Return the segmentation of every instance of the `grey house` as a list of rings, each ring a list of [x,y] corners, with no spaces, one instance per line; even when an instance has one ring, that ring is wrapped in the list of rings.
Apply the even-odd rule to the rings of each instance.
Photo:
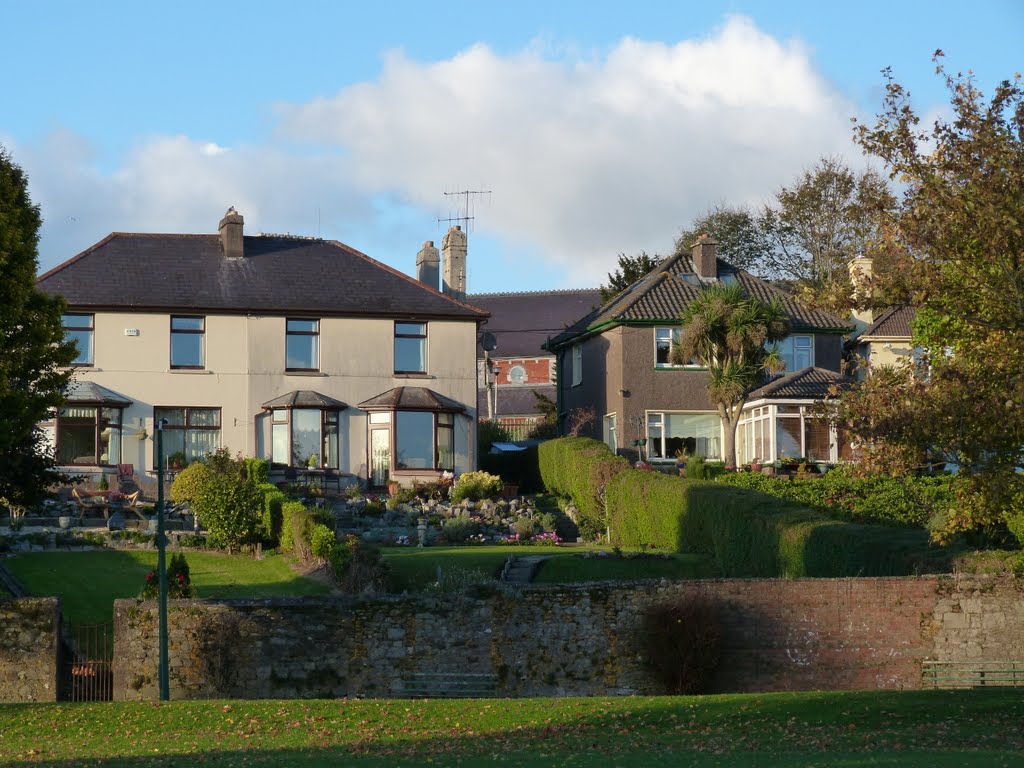
[[[752,295],[765,300],[778,296],[786,309],[793,331],[780,345],[786,365],[785,374],[751,394],[737,433],[738,461],[746,464],[756,457],[766,463],[786,454],[823,462],[840,460],[846,451],[841,439],[828,425],[812,418],[807,406],[828,395],[830,387],[849,381],[842,374],[843,336],[852,329],[846,322],[827,313],[805,309],[782,290],[717,258],[715,242],[702,238],[688,254],[675,254],[603,306],[591,311],[545,345],[556,357],[558,369],[558,404],[563,426],[575,409],[594,408],[596,419],[582,433],[605,441],[613,451],[636,457],[635,440],[646,439],[639,455],[655,463],[673,461],[676,451],[683,448],[715,459],[722,458],[723,424],[706,391],[709,372],[697,365],[672,365],[669,351],[681,331],[679,317],[684,307],[707,285],[717,282],[738,282]]]

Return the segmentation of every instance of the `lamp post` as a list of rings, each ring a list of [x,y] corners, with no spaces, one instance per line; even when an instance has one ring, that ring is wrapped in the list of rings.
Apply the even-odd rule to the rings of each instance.
[[[165,419],[158,419],[155,424],[156,439],[157,481],[158,486],[157,507],[157,527],[159,606],[159,700],[169,701],[168,633],[167,624],[167,581],[163,475],[164,471],[163,436],[164,426],[169,422]]]

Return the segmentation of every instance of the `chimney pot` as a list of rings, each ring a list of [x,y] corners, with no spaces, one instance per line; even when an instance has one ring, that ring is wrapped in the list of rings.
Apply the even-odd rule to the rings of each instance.
[[[244,237],[243,233],[244,219],[232,206],[227,211],[225,215],[221,220],[218,227],[222,250],[226,258],[244,258]]]
[[[717,267],[716,242],[706,233],[702,233],[691,247],[691,255],[696,274],[702,279],[717,279],[718,275]]]
[[[465,301],[466,297],[467,237],[459,225],[450,227],[442,242],[443,259],[442,272],[442,291],[460,301]]]
[[[440,274],[440,253],[432,241],[425,241],[423,247],[418,253],[416,258],[417,280],[434,289],[438,289]]]

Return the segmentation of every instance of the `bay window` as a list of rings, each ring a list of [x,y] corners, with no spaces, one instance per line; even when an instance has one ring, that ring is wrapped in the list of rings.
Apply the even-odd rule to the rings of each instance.
[[[335,409],[297,408],[276,408],[271,411],[272,453],[271,460],[274,467],[302,467],[332,469],[339,469],[339,411]]]
[[[52,424],[45,431],[52,431],[57,464],[67,466],[111,466],[121,463],[122,409],[92,405],[69,404],[58,410]]]

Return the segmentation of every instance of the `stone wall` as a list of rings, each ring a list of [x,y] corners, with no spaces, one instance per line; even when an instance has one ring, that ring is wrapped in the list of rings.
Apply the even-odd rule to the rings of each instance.
[[[52,702],[57,700],[60,614],[59,600],[55,598],[23,598],[11,600],[0,599],[0,703],[29,702]]]
[[[751,691],[920,687],[920,660],[1024,660],[1024,602],[1019,581],[1004,576],[847,579],[743,580],[539,587],[466,596],[203,602],[172,602],[169,614],[171,698],[388,696],[402,693],[402,678],[416,672],[489,673],[497,678],[499,696],[604,695],[660,692],[639,658],[635,632],[646,604],[685,593],[700,593],[718,605],[724,632],[724,656],[715,685],[716,691]],[[157,694],[156,604],[124,600],[115,604],[115,699],[154,699]]]

